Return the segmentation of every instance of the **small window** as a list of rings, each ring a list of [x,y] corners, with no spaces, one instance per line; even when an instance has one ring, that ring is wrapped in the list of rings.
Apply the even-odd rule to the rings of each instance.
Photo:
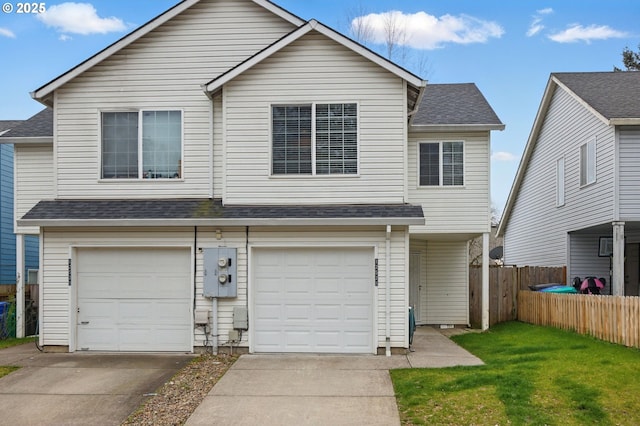
[[[277,175],[296,174],[300,175],[357,174],[358,150],[357,104],[353,103],[339,104],[272,105],[272,174]]]
[[[455,141],[451,142],[443,142],[419,143],[419,182],[420,186],[464,186],[464,142],[460,141]]]
[[[594,139],[584,144],[580,148],[580,185],[583,186],[596,182],[596,140]]]
[[[564,175],[565,165],[564,158],[559,158],[556,163],[556,206],[559,207],[565,205],[565,179]]]
[[[102,167],[101,178],[106,179],[169,179],[180,178],[182,174],[182,112],[170,110],[162,111],[145,111],[134,112],[103,112],[101,117],[102,141]]]

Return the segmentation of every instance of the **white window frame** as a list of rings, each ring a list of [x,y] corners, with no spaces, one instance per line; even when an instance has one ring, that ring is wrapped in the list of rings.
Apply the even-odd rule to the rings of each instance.
[[[561,156],[556,162],[556,207],[560,207],[565,205],[565,158]]]
[[[417,169],[416,167],[417,174],[416,179],[418,188],[464,188],[466,184],[466,166],[467,162],[466,157],[466,144],[464,140],[444,140],[434,141],[424,140],[417,143]],[[463,182],[461,185],[443,185],[444,178],[443,173],[443,143],[462,143],[463,166],[463,170],[462,174]],[[439,181],[438,185],[422,185],[420,182],[420,168],[421,164],[420,147],[424,144],[438,144],[439,154]]]
[[[270,141],[269,164],[269,176],[272,178],[283,178],[287,179],[316,177],[321,178],[342,177],[359,177],[360,173],[360,139],[361,131],[360,124],[361,120],[360,115],[360,104],[356,101],[318,101],[316,102],[282,102],[274,103],[269,106],[269,135]],[[325,105],[348,104],[356,104],[356,150],[356,173],[350,174],[329,173],[325,174],[318,174],[316,171],[316,106],[319,104]],[[301,106],[307,105],[311,106],[311,173],[304,173],[277,174],[273,172],[273,107]]]
[[[98,169],[99,180],[103,182],[126,181],[156,181],[171,182],[184,180],[184,148],[185,142],[184,115],[184,109],[180,108],[143,108],[139,109],[123,108],[118,108],[114,109],[106,109],[98,111],[99,123],[99,171]],[[160,111],[176,111],[180,112],[180,138],[181,142],[180,153],[180,170],[179,177],[175,178],[145,178],[143,167],[143,118],[144,112],[158,112]],[[138,139],[137,143],[138,155],[138,176],[134,178],[103,178],[103,146],[102,121],[104,113],[138,113]]]
[[[595,137],[580,146],[580,153],[579,155],[580,187],[588,186],[596,182],[597,163],[596,160],[596,139]]]

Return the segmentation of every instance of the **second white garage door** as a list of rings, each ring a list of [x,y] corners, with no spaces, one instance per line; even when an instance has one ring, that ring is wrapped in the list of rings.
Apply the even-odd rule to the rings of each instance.
[[[374,348],[373,323],[374,253],[372,248],[255,248],[253,257],[254,313],[253,348],[255,352],[365,353],[373,353]]]
[[[77,250],[76,260],[78,309],[77,350],[122,351],[192,351],[191,300],[191,253],[189,248],[82,248]]]

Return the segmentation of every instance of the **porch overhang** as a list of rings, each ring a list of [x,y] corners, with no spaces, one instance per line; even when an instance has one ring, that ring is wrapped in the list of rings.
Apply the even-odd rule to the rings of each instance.
[[[406,204],[343,204],[321,205],[251,205],[223,206],[220,199],[123,199],[119,200],[59,200],[41,201],[17,222],[18,226],[57,227],[135,227],[226,226],[346,226],[391,225],[398,226],[423,225],[425,221],[421,206]]]

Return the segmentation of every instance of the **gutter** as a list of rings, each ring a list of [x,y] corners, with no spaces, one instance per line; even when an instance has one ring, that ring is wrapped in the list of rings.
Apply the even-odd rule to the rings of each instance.
[[[17,226],[24,227],[114,227],[179,226],[298,226],[336,226],[399,225],[425,225],[425,217],[370,218],[355,217],[351,218],[213,218],[167,219],[129,219],[125,218],[97,219],[17,219]]]

